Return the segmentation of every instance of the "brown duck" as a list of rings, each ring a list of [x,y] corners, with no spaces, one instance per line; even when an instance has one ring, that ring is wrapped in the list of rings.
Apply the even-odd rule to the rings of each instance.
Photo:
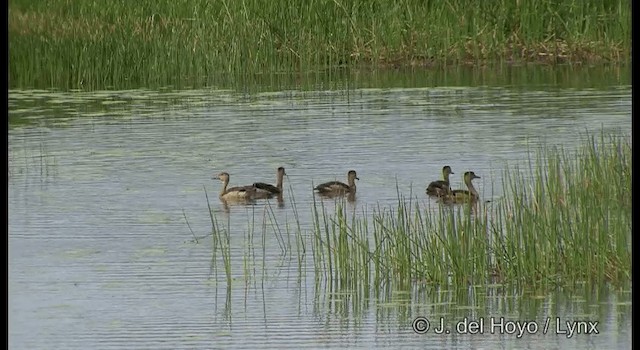
[[[442,172],[443,176],[443,180],[438,180],[431,182],[428,186],[426,190],[426,194],[430,196],[437,197],[442,197],[451,194],[452,190],[451,190],[449,178],[451,174],[453,174],[451,167],[447,165],[443,167]]]

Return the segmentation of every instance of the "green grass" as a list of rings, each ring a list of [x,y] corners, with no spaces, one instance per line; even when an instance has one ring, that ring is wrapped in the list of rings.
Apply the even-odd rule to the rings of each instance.
[[[158,0],[125,1],[39,0],[11,0],[9,7],[9,79],[11,88],[101,89],[123,87],[196,86],[217,85],[223,76],[233,76],[239,85],[250,83],[257,75],[302,74],[311,72],[330,77],[345,68],[368,68],[434,66],[466,64],[479,65],[491,62],[594,63],[630,61],[631,15],[629,2],[620,0],[465,1],[367,0],[258,1]]]
[[[538,287],[569,285],[580,283],[597,284],[607,282],[620,285],[631,281],[631,144],[629,139],[600,135],[599,139],[591,135],[581,151],[572,155],[564,150],[546,149],[539,150],[537,159],[526,172],[515,169],[504,171],[504,191],[510,195],[494,203],[479,203],[475,206],[443,207],[437,213],[419,208],[415,202],[399,198],[397,208],[372,213],[372,230],[357,219],[348,220],[342,212],[326,218],[327,214],[316,215],[316,221],[332,222],[323,230],[330,233],[323,246],[338,256],[324,255],[334,261],[333,278],[358,284],[369,279],[368,271],[374,272],[374,285],[389,283],[404,285],[418,281],[439,285],[481,285],[501,283]]]
[[[554,148],[540,148],[528,163],[506,168],[503,175],[504,197],[493,202],[451,207],[441,206],[435,210],[418,206],[418,202],[399,194],[397,205],[389,208],[378,207],[370,213],[348,213],[345,206],[337,205],[335,211],[329,211],[319,202],[312,207],[313,225],[309,232],[303,232],[296,215],[296,238],[298,267],[304,269],[307,249],[311,251],[316,281],[325,281],[329,290],[368,290],[372,285],[377,293],[392,285],[394,290],[410,290],[413,284],[444,287],[487,286],[498,284],[536,290],[563,287],[573,288],[584,284],[597,286],[606,283],[616,286],[627,286],[631,280],[631,161],[632,147],[630,137],[605,135],[586,136],[583,145],[576,153]],[[212,226],[219,230],[212,217]],[[292,248],[289,240],[284,246]]]

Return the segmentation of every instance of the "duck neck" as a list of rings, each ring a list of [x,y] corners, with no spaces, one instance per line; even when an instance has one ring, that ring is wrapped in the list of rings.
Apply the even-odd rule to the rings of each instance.
[[[283,183],[283,178],[284,174],[280,173],[277,174],[276,188],[277,188],[281,191],[282,191]]]
[[[351,177],[349,178],[348,179],[348,184],[351,191],[355,191],[356,187],[355,180],[356,179]]]
[[[473,185],[471,180],[470,180],[466,182],[466,184],[468,188],[471,195],[475,197],[479,197],[479,195],[477,191]]]
[[[446,173],[443,173],[443,180],[447,183],[449,183],[449,180],[450,174]]]
[[[222,188],[220,194],[220,196],[223,196],[226,192],[228,184],[228,179],[226,179],[222,181],[223,183]]]

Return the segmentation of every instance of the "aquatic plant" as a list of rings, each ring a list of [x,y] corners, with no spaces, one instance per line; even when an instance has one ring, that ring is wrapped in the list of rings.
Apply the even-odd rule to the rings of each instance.
[[[547,147],[538,150],[525,171],[518,166],[505,168],[503,179],[505,197],[490,203],[478,202],[455,206],[421,207],[411,194],[406,198],[399,193],[396,207],[377,208],[370,213],[348,212],[345,205],[337,200],[334,211],[327,210],[323,201],[314,202],[312,209],[313,225],[309,232],[303,232],[298,221],[296,234],[298,269],[306,268],[306,246],[311,250],[313,270],[317,281],[327,281],[329,290],[368,290],[370,286],[392,286],[407,291],[415,284],[449,287],[502,284],[536,289],[583,284],[598,285],[605,282],[615,285],[629,284],[631,277],[631,140],[625,136],[610,136],[603,133],[598,136],[587,136],[584,145],[576,152]]]
[[[250,86],[259,76],[309,72],[339,74],[345,68],[367,67],[372,68],[456,65],[462,64],[479,65],[494,61],[503,63],[522,62],[565,63],[630,62],[631,14],[629,2],[620,0],[502,1],[480,2],[471,7],[465,0],[439,1],[298,1],[221,1],[189,0],[180,2],[161,0],[91,2],[76,0],[25,1],[15,0],[9,3],[9,80],[11,88],[105,89],[111,88],[181,86],[217,86],[229,76],[241,86]]]
[[[507,168],[503,177],[506,197],[492,203],[481,203],[450,207],[442,206],[436,211],[419,208],[416,200],[400,198],[396,209],[378,209],[372,215],[373,226],[365,225],[366,218],[346,219],[343,213],[316,215],[315,220],[325,224],[316,226],[316,230],[331,234],[326,236],[325,249],[344,254],[334,260],[331,278],[342,279],[344,275],[356,281],[364,279],[362,271],[372,270],[375,285],[382,283],[408,284],[416,281],[438,285],[466,285],[504,283],[539,287],[584,283],[627,283],[631,278],[631,144],[629,139],[600,134],[600,138],[591,135],[581,150],[575,154],[559,149],[541,149],[527,172]],[[349,256],[348,264],[341,263]]]

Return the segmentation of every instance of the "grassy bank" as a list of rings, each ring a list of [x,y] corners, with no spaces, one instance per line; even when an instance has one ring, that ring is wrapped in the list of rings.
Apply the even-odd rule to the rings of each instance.
[[[96,1],[66,0],[37,1],[13,0],[9,4],[10,87],[30,88],[97,89],[125,86],[192,86],[215,85],[220,76],[230,74],[241,78],[258,74],[271,74],[334,70],[339,67],[362,68],[400,67],[523,62],[568,63],[626,62],[630,60],[631,27],[629,2],[620,0],[552,1],[425,1],[407,0],[395,1],[333,0],[311,1],[217,1],[197,0],[175,1]]]
[[[505,197],[492,203],[480,203],[476,206],[442,207],[435,211],[419,207],[416,201],[399,196],[398,205],[392,208],[379,208],[371,213],[348,213],[343,207],[329,213],[319,201],[313,209],[314,228],[308,232],[301,230],[299,222],[285,236],[294,237],[295,246],[280,238],[283,251],[290,250],[302,272],[307,264],[312,265],[316,278],[352,290],[389,285],[407,290],[415,283],[427,285],[457,287],[500,284],[540,289],[587,284],[596,286],[605,283],[622,286],[631,282],[631,138],[601,135],[588,137],[578,153],[548,148],[539,150],[538,156],[522,169],[506,169],[503,182]],[[228,242],[228,231],[214,224],[214,242]],[[222,250],[228,269],[230,256],[228,246]],[[279,227],[291,227],[281,222]]]

